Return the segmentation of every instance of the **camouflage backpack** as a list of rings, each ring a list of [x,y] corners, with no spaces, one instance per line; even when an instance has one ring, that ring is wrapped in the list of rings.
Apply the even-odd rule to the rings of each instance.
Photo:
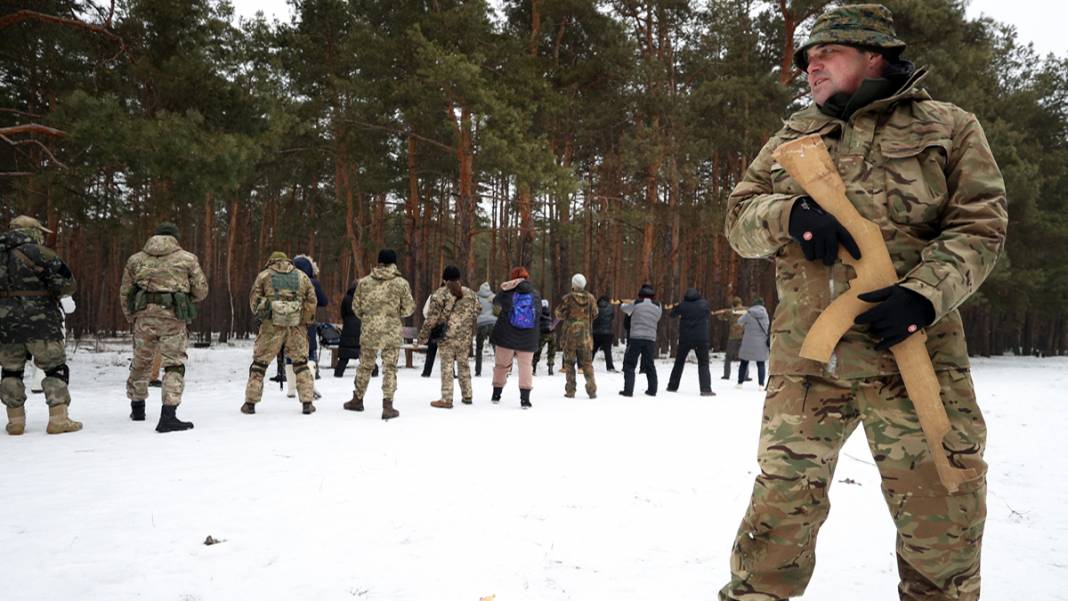
[[[294,270],[287,273],[272,273],[271,281],[274,292],[274,297],[270,302],[270,319],[274,325],[282,327],[290,327],[299,325],[301,320],[302,304],[298,297],[300,279],[298,271]]]

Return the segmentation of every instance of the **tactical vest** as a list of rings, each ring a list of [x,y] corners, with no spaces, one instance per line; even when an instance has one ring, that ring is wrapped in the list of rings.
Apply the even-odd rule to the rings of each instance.
[[[270,319],[274,325],[282,327],[290,327],[299,325],[301,321],[302,305],[299,295],[299,286],[300,282],[299,273],[295,270],[286,273],[272,272],[271,277],[271,284],[274,291],[274,296],[270,303]]]

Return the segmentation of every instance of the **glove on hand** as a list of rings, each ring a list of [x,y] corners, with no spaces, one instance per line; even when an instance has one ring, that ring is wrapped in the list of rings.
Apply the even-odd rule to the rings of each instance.
[[[870,333],[881,341],[875,346],[876,350],[885,350],[895,345],[920,329],[929,325],[934,321],[935,313],[932,303],[919,293],[898,285],[888,287],[858,295],[859,299],[866,302],[880,304],[855,317],[855,324],[861,325],[868,324]]]
[[[851,235],[832,215],[825,213],[810,197],[804,196],[796,200],[791,211],[788,228],[790,236],[798,241],[807,260],[822,260],[825,265],[831,266],[837,258],[839,244],[843,245],[853,258],[858,260],[862,257],[859,248]]]

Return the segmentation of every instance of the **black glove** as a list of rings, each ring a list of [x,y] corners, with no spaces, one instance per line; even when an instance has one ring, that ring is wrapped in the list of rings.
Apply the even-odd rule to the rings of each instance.
[[[934,321],[935,314],[934,307],[928,299],[916,292],[898,285],[894,285],[858,295],[859,299],[866,302],[880,304],[855,317],[855,325],[869,324],[869,332],[880,340],[875,350],[885,350],[895,345]]]
[[[795,201],[789,219],[789,234],[798,241],[806,258],[811,261],[822,259],[825,265],[832,266],[837,258],[839,244],[843,245],[853,258],[859,260],[861,256],[859,248],[851,235],[832,215],[825,213],[810,197],[804,196]]]

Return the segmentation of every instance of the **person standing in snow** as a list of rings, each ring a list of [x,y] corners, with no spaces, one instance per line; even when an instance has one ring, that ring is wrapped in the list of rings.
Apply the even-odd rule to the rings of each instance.
[[[608,372],[616,372],[614,365],[612,353],[614,338],[613,324],[614,320],[614,311],[610,299],[606,296],[601,296],[597,302],[597,314],[592,324],[593,347],[592,356],[596,356],[598,350],[603,350],[605,359],[606,368]]]
[[[712,313],[720,320],[729,323],[728,339],[725,351],[722,379],[726,380],[730,379],[732,361],[737,361],[742,338],[745,329],[737,323],[739,317],[745,314],[746,308],[740,296],[733,296],[732,301],[732,307],[718,310]]]
[[[495,403],[500,401],[501,395],[514,361],[518,364],[521,407],[527,409],[531,407],[530,396],[533,385],[533,370],[532,359],[539,342],[541,313],[539,309],[541,305],[540,295],[529,282],[529,273],[525,267],[514,267],[511,271],[509,280],[501,284],[501,291],[495,295],[493,303],[498,308],[498,317],[490,338],[491,344],[495,345],[495,362],[492,381],[493,389],[491,401]]]
[[[655,292],[651,284],[645,284],[639,289],[638,297],[634,303],[625,303],[621,305],[621,311],[630,318],[630,330],[623,362],[624,388],[619,394],[626,397],[632,397],[635,383],[635,369],[640,359],[642,367],[647,379],[647,389],[644,393],[649,396],[656,396],[658,383],[655,361],[658,323],[662,315],[662,308],[654,302]]]
[[[127,385],[127,395],[131,404],[131,420],[144,421],[151,366],[155,355],[159,353],[163,370],[161,414],[156,429],[159,433],[193,429],[194,423],[180,420],[175,416],[184,388],[186,352],[188,341],[187,326],[196,316],[195,303],[201,302],[208,294],[208,282],[195,255],[181,248],[178,241],[178,227],[172,223],[161,223],[141,251],[131,256],[124,267],[119,293],[125,318],[132,324],[134,350]]]
[[[358,360],[360,355],[360,340],[362,325],[360,320],[352,310],[352,302],[356,287],[355,282],[345,293],[340,306],[340,312],[343,325],[338,348],[338,357],[334,375],[336,379],[343,377],[349,360]],[[372,373],[372,378],[378,374],[377,364]]]
[[[444,332],[445,324],[438,324],[435,328],[430,331],[426,341],[426,349],[424,363],[421,377],[428,378],[432,375],[432,371],[438,352],[439,343],[442,339]],[[422,309],[422,313],[424,321],[429,317],[430,308],[433,298],[433,293],[427,297]],[[442,287],[447,284],[443,280]]]
[[[22,215],[11,220],[9,231],[0,236],[0,370],[0,399],[6,407],[8,421],[6,430],[9,435],[21,435],[26,430],[24,368],[29,356],[37,368],[45,373],[42,385],[49,410],[48,434],[54,434],[78,431],[83,425],[69,418],[68,408],[71,401],[68,388],[69,370],[65,360],[62,325],[57,299],[72,295],[76,288],[76,281],[68,266],[50,249],[44,246],[44,233],[53,233],[34,218]]]
[[[314,289],[317,301],[316,307],[321,308],[329,305],[329,298],[324,292],[318,278],[320,270],[318,266],[312,258],[303,254],[299,254],[293,258],[293,264],[295,268],[303,272],[310,280]],[[319,379],[318,357],[317,322],[313,320],[307,327],[308,347],[308,356],[309,364],[315,366],[314,379]],[[295,396],[294,386],[295,382],[292,360],[286,358],[287,396],[291,398]],[[319,393],[313,390],[313,398],[320,399]]]
[[[540,307],[541,315],[539,333],[538,346],[533,356],[532,363],[532,373],[536,375],[543,347],[547,349],[547,359],[546,363],[547,367],[548,375],[553,375],[556,349],[556,344],[553,319],[548,299],[542,298]]]
[[[418,342],[424,345],[434,329],[440,329],[442,338],[438,345],[441,357],[439,368],[441,383],[441,398],[430,403],[432,407],[451,409],[453,392],[453,371],[455,366],[461,392],[461,401],[465,404],[472,404],[472,390],[469,359],[469,354],[477,316],[479,312],[479,303],[474,291],[462,286],[460,269],[450,265],[445,268],[442,277],[444,284],[431,295],[428,314],[419,331]]]
[[[756,298],[745,314],[738,318],[737,322],[743,329],[743,334],[739,349],[739,367],[737,388],[741,388],[745,381],[749,381],[748,372],[749,361],[756,362],[758,373],[758,384],[763,389],[765,378],[765,364],[770,354],[770,320],[762,298]]]
[[[297,391],[304,415],[315,413],[314,398],[314,380],[308,364],[308,347],[307,326],[314,322],[317,301],[314,287],[306,274],[295,267],[285,253],[276,250],[270,256],[263,271],[259,273],[252,286],[249,303],[253,313],[261,323],[255,342],[242,412],[246,414],[256,414],[255,406],[262,398],[264,376],[270,362],[284,345],[286,355],[292,362]]]
[[[572,291],[564,297],[556,309],[555,314],[561,325],[561,346],[563,353],[563,369],[566,378],[565,389],[565,397],[574,398],[577,386],[576,365],[582,370],[585,381],[585,388],[589,398],[596,398],[597,389],[592,362],[592,322],[596,314],[596,301],[592,294],[585,291],[586,279],[583,274],[574,274],[571,281]]]
[[[360,343],[361,352],[352,399],[343,405],[346,410],[363,411],[364,407],[363,399],[379,353],[382,358],[383,420],[399,417],[399,411],[393,407],[393,398],[396,391],[396,367],[402,340],[401,336],[402,320],[414,312],[415,306],[409,283],[404,279],[396,265],[397,259],[395,251],[387,248],[379,252],[377,265],[369,275],[360,279],[354,292],[352,304],[353,312],[361,321],[362,327]]]
[[[958,307],[977,290],[996,265],[1006,238],[1007,210],[1004,181],[976,116],[955,105],[933,100],[919,85],[926,71],[901,58],[906,43],[896,37],[891,11],[876,3],[833,7],[815,20],[806,42],[796,45],[794,64],[807,75],[813,103],[790,117],[760,151],[728,198],[725,231],[730,244],[742,257],[773,259],[780,298],[773,322],[771,366],[758,449],[759,466],[750,503],[738,529],[730,561],[731,579],[718,593],[721,601],[786,599],[803,595],[816,563],[817,534],[829,512],[828,494],[840,449],[861,423],[882,478],[882,491],[897,529],[898,596],[907,601],[976,601],[980,595],[980,558],[986,510],[986,429],[971,380],[966,342]],[[841,223],[815,203],[771,155],[780,144],[809,135],[820,135],[844,181],[847,199],[878,228],[899,280],[888,288],[860,292],[860,300],[872,304],[838,342],[832,365],[801,358],[800,347],[820,313],[856,283],[848,281],[855,269],[838,260],[842,247],[859,260],[861,251]],[[923,329],[948,419],[948,433],[939,444],[958,468],[972,469],[976,475],[951,494],[939,480],[931,453],[890,348]]]
[[[488,282],[482,282],[477,293],[480,306],[480,311],[477,320],[475,359],[475,377],[480,376],[482,367],[484,343],[492,333],[497,317],[494,312],[493,299],[494,294]]]
[[[709,322],[710,308],[706,299],[702,297],[696,288],[687,288],[683,300],[672,308],[671,317],[680,317],[679,328],[679,336],[675,361],[666,389],[670,392],[676,392],[679,386],[683,369],[690,351],[694,352],[697,360],[700,391],[701,396],[714,396],[711,386],[709,367]]]

